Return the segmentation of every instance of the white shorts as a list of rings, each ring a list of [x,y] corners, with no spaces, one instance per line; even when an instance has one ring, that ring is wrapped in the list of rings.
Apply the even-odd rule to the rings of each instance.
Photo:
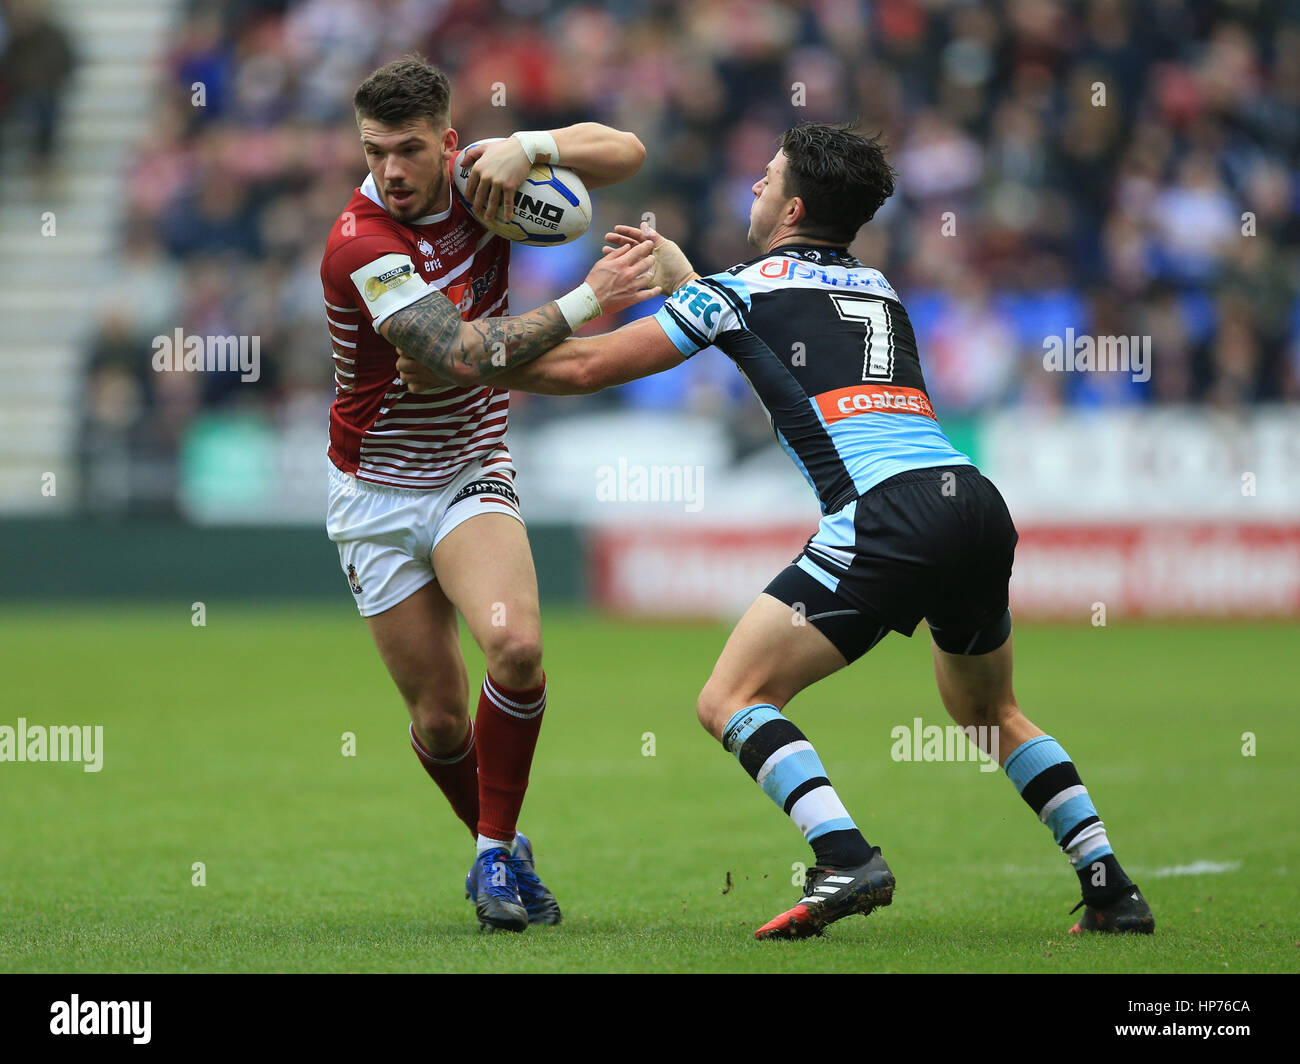
[[[489,474],[483,471],[481,461],[474,461],[444,489],[422,490],[383,486],[365,482],[330,466],[326,526],[329,539],[337,544],[340,563],[362,617],[387,611],[436,578],[432,566],[432,551],[445,536],[463,522],[483,513],[504,513],[523,522],[513,484],[513,467],[496,464]]]

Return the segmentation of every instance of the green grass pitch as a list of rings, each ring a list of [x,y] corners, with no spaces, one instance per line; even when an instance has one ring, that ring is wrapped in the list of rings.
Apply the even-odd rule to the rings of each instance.
[[[837,923],[823,940],[757,944],[752,930],[797,899],[792,863],[809,859],[798,832],[694,721],[694,699],[728,633],[724,626],[619,622],[549,609],[544,616],[550,699],[522,824],[536,842],[539,871],[563,904],[565,924],[520,935],[481,935],[462,889],[471,843],[408,748],[404,710],[349,604],[207,606],[206,627],[193,627],[188,602],[165,606],[5,607],[0,613],[5,724],[103,724],[104,769],[89,774],[76,764],[0,763],[0,970],[24,972],[720,971],[731,972],[1294,972],[1300,957],[1293,877],[1300,873],[1295,775],[1300,749],[1294,626],[1278,624],[1017,626],[1018,696],[1026,713],[1067,748],[1094,796],[1120,858],[1152,901],[1158,932],[1150,940],[1068,936],[1078,885],[1063,856],[1001,773],[980,773],[974,764],[893,762],[891,728],[914,720],[946,724],[930,675],[927,639],[891,637],[859,663],[794,700],[789,712],[816,745],[845,803],[894,868],[899,884],[892,908]],[[1195,862],[1215,862],[1219,872],[1169,873]],[[466,638],[472,689],[482,660]],[[346,732],[355,734],[355,756],[342,755]],[[1254,734],[1255,755],[1243,755],[1244,732]]]

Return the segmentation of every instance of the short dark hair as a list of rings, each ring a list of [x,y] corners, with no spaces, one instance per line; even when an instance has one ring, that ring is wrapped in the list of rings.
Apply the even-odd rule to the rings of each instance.
[[[871,219],[893,192],[895,172],[885,160],[884,152],[877,140],[858,133],[851,124],[825,124],[803,123],[785,131],[780,140],[781,148],[787,159],[784,182],[785,195],[802,199],[808,216],[800,231],[803,235],[848,245],[854,238],[859,228]]]
[[[374,71],[355,91],[353,102],[358,119],[370,118],[388,125],[399,125],[412,119],[423,117],[430,119],[434,125],[446,125],[449,118],[450,84],[446,75],[416,53],[391,62]]]

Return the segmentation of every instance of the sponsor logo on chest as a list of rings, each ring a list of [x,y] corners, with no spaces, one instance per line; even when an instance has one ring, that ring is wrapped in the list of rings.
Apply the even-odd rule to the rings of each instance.
[[[497,277],[497,268],[494,263],[483,276],[475,278],[461,278],[446,286],[443,291],[462,314],[469,310],[473,305],[483,298],[492,287]]]

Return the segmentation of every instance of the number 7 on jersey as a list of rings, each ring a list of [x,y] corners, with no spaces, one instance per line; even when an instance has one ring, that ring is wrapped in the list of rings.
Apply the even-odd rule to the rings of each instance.
[[[862,380],[892,382],[894,369],[893,329],[888,303],[882,300],[862,296],[837,293],[827,293],[841,319],[862,324],[865,330]]]

